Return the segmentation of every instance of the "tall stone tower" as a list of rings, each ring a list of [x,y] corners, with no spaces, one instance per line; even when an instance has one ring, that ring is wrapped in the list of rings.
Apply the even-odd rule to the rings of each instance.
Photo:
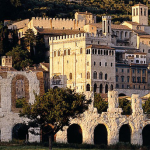
[[[132,7],[132,22],[134,22],[138,23],[142,25],[148,25],[148,7],[147,6],[140,3],[138,4],[137,4],[133,6]]]
[[[111,34],[111,16],[102,16],[102,29],[103,35],[108,36],[112,35]]]

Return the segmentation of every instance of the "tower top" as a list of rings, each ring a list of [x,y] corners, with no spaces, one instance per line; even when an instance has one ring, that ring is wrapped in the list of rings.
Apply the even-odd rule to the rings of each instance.
[[[135,22],[140,24],[141,25],[148,25],[148,7],[145,5],[140,3],[138,4],[137,4],[133,6],[132,7],[132,22]]]

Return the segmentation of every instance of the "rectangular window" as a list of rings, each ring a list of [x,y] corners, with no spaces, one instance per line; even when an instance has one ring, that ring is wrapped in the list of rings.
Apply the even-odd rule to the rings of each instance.
[[[127,73],[129,73],[129,69],[127,69]]]
[[[146,16],[146,9],[144,9],[144,16]]]
[[[136,8],[136,15],[138,15],[138,8]]]
[[[124,72],[124,69],[122,69],[122,72]]]
[[[133,16],[135,16],[135,9],[133,9]]]
[[[129,83],[130,77],[128,75],[127,80],[128,84]]]

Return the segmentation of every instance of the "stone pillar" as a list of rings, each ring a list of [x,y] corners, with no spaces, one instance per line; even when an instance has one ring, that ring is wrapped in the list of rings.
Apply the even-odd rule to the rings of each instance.
[[[1,141],[4,142],[8,142],[12,140],[12,127],[10,126],[6,126],[2,128],[1,129]]]
[[[61,131],[61,130],[57,132],[56,137],[56,142],[61,143],[67,143],[67,131],[68,127],[66,125],[63,129],[63,131]]]
[[[142,104],[142,100],[140,99],[139,94],[132,94],[131,98],[132,100],[132,115],[134,114],[138,115],[136,114],[143,114]]]
[[[142,139],[142,129],[141,131],[140,126],[137,130],[137,127],[132,134],[131,139],[131,143],[135,145],[142,145],[143,144]],[[137,119],[137,121],[138,121],[138,120]]]
[[[113,124],[113,125],[110,132],[106,131],[108,132],[108,145],[113,145],[118,143],[119,141],[119,135],[117,126]],[[113,117],[112,119],[114,119]],[[113,128],[113,126],[114,126],[114,127]]]
[[[27,141],[32,142],[38,142],[39,144],[40,140],[40,128],[31,128],[28,130],[29,134],[29,140]],[[32,135],[30,131],[33,131],[39,135],[37,135],[33,134]]]
[[[83,137],[82,143],[90,144],[94,144],[94,131],[89,129],[89,128],[84,127],[86,128],[82,129],[82,139]]]
[[[122,111],[122,109],[117,107],[119,107],[118,95],[118,91],[114,90],[112,91],[108,91],[108,107],[107,112],[112,112],[110,113],[117,112],[121,113]]]

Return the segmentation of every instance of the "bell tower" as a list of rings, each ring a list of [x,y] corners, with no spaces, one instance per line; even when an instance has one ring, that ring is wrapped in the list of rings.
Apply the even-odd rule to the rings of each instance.
[[[134,22],[138,23],[142,25],[148,25],[148,7],[147,6],[140,3],[138,4],[137,4],[133,6],[132,7],[132,22]]]

